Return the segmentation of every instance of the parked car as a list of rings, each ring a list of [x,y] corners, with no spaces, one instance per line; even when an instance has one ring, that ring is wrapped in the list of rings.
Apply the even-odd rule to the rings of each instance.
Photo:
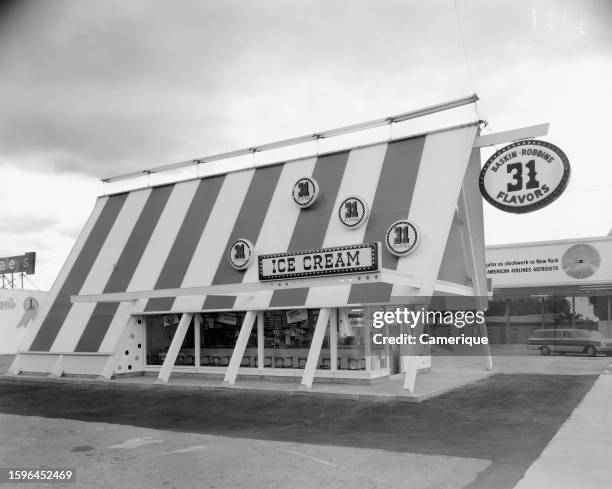
[[[609,355],[612,354],[612,339],[606,338],[600,332],[577,329],[543,329],[534,331],[532,336],[527,340],[527,348],[540,351],[542,355],[548,355],[553,352],[557,353],[561,355],[569,352],[578,353],[584,353],[590,357],[594,357],[600,353]]]

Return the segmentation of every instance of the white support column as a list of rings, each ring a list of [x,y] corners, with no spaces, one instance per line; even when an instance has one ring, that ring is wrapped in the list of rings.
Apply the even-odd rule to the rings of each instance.
[[[257,369],[263,369],[265,364],[264,361],[264,348],[265,344],[264,329],[264,312],[260,310],[257,314]]]
[[[474,290],[477,297],[486,297],[488,293],[486,282],[481,282],[477,264],[478,261],[475,255],[475,248],[473,240],[473,235],[471,226],[472,220],[470,209],[466,196],[467,191],[465,181],[462,186],[462,190],[460,196],[460,202],[458,208],[459,212],[459,216],[463,221],[465,226],[461,226],[462,243],[466,242],[470,252],[467,254],[464,247],[464,254],[467,259]],[[489,346],[487,342],[483,349],[485,360],[485,366],[486,370],[492,370],[493,364]],[[482,336],[487,337],[486,322],[482,326]]]
[[[8,374],[13,375],[19,375],[21,371],[21,366],[20,368],[21,362],[20,353],[18,353],[14,359],[8,371]]]
[[[330,349],[330,370],[333,372],[337,372],[338,368],[338,346],[337,342],[338,338],[338,308],[332,308],[330,315],[330,333],[329,337]]]
[[[416,345],[404,345],[403,366],[404,364],[404,383],[403,388],[408,390],[412,393],[414,393],[418,368],[418,362],[417,349]],[[407,334],[418,334],[422,327],[419,323],[412,332],[410,326],[402,324],[400,327],[400,332],[403,333],[402,329],[405,327],[408,329]]]
[[[364,337],[365,351],[365,372],[371,372],[371,346],[370,342],[371,330],[371,320],[368,315],[364,314],[365,324],[364,331],[365,339]]]
[[[414,355],[408,355],[404,357],[405,374],[404,379],[404,383],[403,388],[410,391],[410,393],[414,393],[415,386],[418,366],[418,356]]]
[[[202,319],[201,314],[194,314],[194,328],[195,336],[194,341],[195,367],[198,368],[200,367],[201,357],[201,329]]]
[[[311,389],[318,361],[328,322],[330,318],[331,312],[331,308],[321,308],[319,314],[308,355],[304,373],[302,377],[300,388]]]
[[[192,313],[184,313],[182,316],[167,353],[163,364],[155,383],[167,383],[186,334],[193,315]]]
[[[50,377],[62,377],[63,373],[64,370],[62,365],[63,361],[63,355],[59,355],[59,356],[54,366],[49,374]]]
[[[492,358],[490,350],[490,346],[487,340],[487,343],[483,345],[484,354],[485,358],[486,370],[490,371],[493,369],[493,365]],[[488,337],[487,330],[486,321],[481,326],[482,328],[481,337],[485,338]]]
[[[341,308],[339,311],[340,324],[339,328],[342,337],[353,336],[352,328],[350,322],[346,308]]]
[[[389,370],[389,374],[391,374],[391,354],[390,347],[388,342],[385,342],[385,349],[386,363],[385,367]],[[389,326],[385,320],[384,331],[385,329],[385,337],[388,338],[389,336]]]
[[[483,352],[485,360],[485,369],[488,371],[493,369],[493,365],[491,353],[490,349],[490,345],[488,343],[483,345]],[[483,323],[482,328],[482,337],[488,337],[486,323]]]
[[[247,311],[245,315],[234,350],[233,351],[231,359],[225,375],[223,383],[234,385],[246,347],[249,339],[256,316],[256,311]]]
[[[117,343],[115,345],[115,353],[108,358],[102,371],[99,377],[110,380],[118,363],[121,356],[119,348],[125,344],[128,335],[131,329],[133,322],[137,320],[136,316],[131,315],[127,321]],[[146,340],[145,343],[146,346]]]

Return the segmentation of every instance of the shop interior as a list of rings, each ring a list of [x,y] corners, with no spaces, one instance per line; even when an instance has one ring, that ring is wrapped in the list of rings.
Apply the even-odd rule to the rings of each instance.
[[[282,376],[281,370],[304,370],[319,313],[319,309],[298,309],[294,310],[270,310],[259,313],[256,323],[264,323],[254,325],[241,363],[241,368],[275,371]],[[317,365],[317,370],[365,372],[377,371],[386,374],[395,367],[400,368],[396,356],[389,346],[378,347],[365,339],[376,333],[371,329],[370,308],[344,308],[334,309],[335,319],[328,324]],[[191,367],[198,372],[228,367],[246,312],[226,312],[206,312],[193,317],[177,358],[175,365],[187,369]],[[181,317],[181,314],[145,315],[147,367],[157,367],[162,366]],[[258,351],[263,351],[263,359],[260,365]],[[332,358],[336,359],[336,365],[332,365]],[[263,334],[260,339],[258,332]]]

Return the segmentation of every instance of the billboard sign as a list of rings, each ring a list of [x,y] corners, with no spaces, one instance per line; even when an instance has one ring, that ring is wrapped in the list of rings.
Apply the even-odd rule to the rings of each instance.
[[[28,328],[32,327],[33,322],[41,311],[41,307],[47,295],[47,292],[30,290],[0,288],[0,355],[9,354],[16,354]]]
[[[24,255],[0,258],[0,274],[24,273],[29,275],[34,274],[35,268],[36,252],[29,252],[24,254]]]
[[[588,284],[595,283],[602,283],[606,284],[612,282],[612,261],[605,259],[612,255],[612,237],[572,242],[570,241],[534,243],[515,245],[500,245],[487,248],[486,253],[486,267],[487,278],[492,279],[494,288],[515,287],[529,287],[549,285],[555,286],[575,284],[579,282]]]

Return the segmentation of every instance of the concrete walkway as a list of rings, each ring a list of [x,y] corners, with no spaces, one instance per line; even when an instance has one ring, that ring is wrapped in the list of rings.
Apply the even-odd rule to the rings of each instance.
[[[157,388],[172,387],[214,390],[246,390],[264,392],[281,392],[289,394],[297,394],[341,397],[339,398],[382,400],[397,400],[409,402],[419,402],[465,386],[500,373],[496,370],[485,371],[483,357],[463,357],[459,358],[443,357],[435,360],[431,372],[418,375],[414,394],[403,388],[403,375],[397,375],[381,379],[372,384],[329,382],[314,382],[310,390],[300,390],[300,379],[287,377],[267,378],[239,376],[233,387],[222,382],[224,375],[212,376],[176,372],[171,375],[168,384],[156,384],[156,374],[124,376],[117,376],[110,381],[100,377],[78,376],[68,376],[57,378],[41,375],[31,375],[23,374],[16,376],[5,374],[14,356],[0,356],[0,375],[8,379],[28,381],[67,382],[83,384],[98,384],[110,383],[126,385],[135,385],[145,388]]]
[[[5,373],[4,378],[17,381],[54,382],[73,383],[94,385],[107,384],[132,385],[142,388],[151,388],[156,389],[175,388],[215,390],[247,390],[255,392],[269,392],[302,395],[327,396],[352,399],[389,400],[412,402],[419,402],[448,392],[497,374],[495,370],[487,371],[482,368],[459,368],[457,369],[436,369],[418,376],[415,391],[411,393],[403,388],[403,376],[399,375],[383,379],[373,384],[352,384],[325,382],[315,382],[311,389],[305,390],[300,389],[299,379],[268,379],[240,377],[233,386],[222,383],[222,377],[206,377],[201,375],[174,373],[167,384],[156,384],[156,375],[118,376],[111,380],[101,378],[68,376],[60,378],[35,375],[23,375],[15,376]]]
[[[573,412],[517,485],[514,489],[583,489],[612,487],[612,465],[611,461],[612,437],[612,375],[602,374],[591,389]]]
[[[173,374],[168,385],[175,386],[189,386],[218,389],[243,389],[263,392],[268,391],[312,395],[335,396],[356,399],[390,399],[412,402],[419,402],[470,384],[496,374],[496,370],[487,371],[482,368],[458,368],[453,369],[434,369],[430,372],[418,375],[414,394],[403,388],[403,375],[398,375],[383,379],[372,384],[355,384],[323,382],[315,382],[310,390],[300,390],[299,379],[289,380],[273,379],[250,379],[246,377],[239,377],[233,386],[221,385],[218,379],[202,378],[202,376]],[[115,378],[114,382],[131,383],[153,383],[155,377],[140,377]]]

